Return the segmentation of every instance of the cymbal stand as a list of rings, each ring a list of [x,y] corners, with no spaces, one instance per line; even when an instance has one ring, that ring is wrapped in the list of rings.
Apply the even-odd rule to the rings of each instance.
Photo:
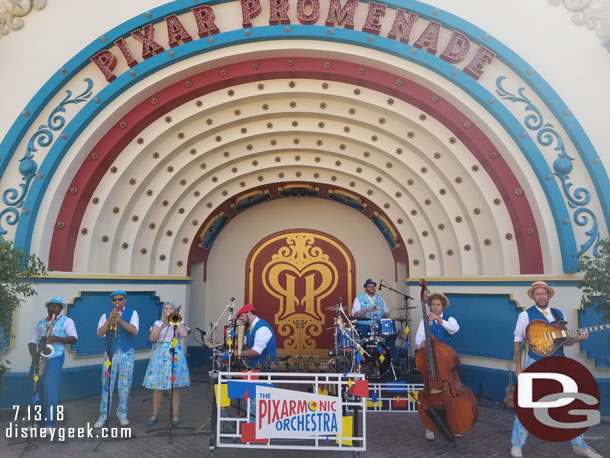
[[[411,321],[409,317],[409,309],[413,307],[408,307],[408,299],[414,300],[412,297],[395,289],[384,283],[384,279],[381,279],[379,289],[385,288],[403,297],[404,301],[404,308],[407,326],[410,321]],[[410,359],[411,352],[411,348],[410,344],[407,353],[407,370],[409,373],[413,369],[411,366],[411,357]],[[410,340],[407,334],[407,343]]]

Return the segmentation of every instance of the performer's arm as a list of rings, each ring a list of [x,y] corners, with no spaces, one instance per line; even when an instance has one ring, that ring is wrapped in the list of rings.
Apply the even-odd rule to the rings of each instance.
[[[129,333],[134,335],[138,333],[139,321],[138,313],[134,310],[131,318],[129,324],[119,316],[117,323],[123,327]]]
[[[447,320],[443,320],[441,324],[450,335],[452,335],[458,332],[460,328],[460,327],[457,321],[452,317],[451,317]]]
[[[98,322],[98,324],[97,333],[98,337],[103,338],[106,334],[107,332],[112,318],[115,316],[113,311],[106,319],[106,314],[103,314]]]
[[[66,344],[72,344],[77,342],[77,335],[75,325],[72,319],[68,318],[64,326],[64,331],[66,335],[65,337],[62,337],[51,335],[47,340],[48,343],[57,343],[55,342]]]
[[[514,332],[514,346],[513,350],[515,361],[515,372],[517,376],[522,372],[524,368],[522,366],[521,361],[522,351],[525,339],[525,332],[529,319],[526,311],[521,312],[518,318]]]
[[[256,332],[253,346],[252,349],[242,350],[242,356],[253,357],[260,356],[263,352],[272,336],[271,332],[268,328],[264,327],[260,327]]]

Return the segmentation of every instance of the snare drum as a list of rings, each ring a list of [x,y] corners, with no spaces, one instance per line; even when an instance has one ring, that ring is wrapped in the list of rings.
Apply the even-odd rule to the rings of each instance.
[[[384,318],[386,319],[383,319],[379,320],[380,328],[380,332],[382,336],[386,337],[395,336],[397,335],[396,324],[396,323],[394,319]]]

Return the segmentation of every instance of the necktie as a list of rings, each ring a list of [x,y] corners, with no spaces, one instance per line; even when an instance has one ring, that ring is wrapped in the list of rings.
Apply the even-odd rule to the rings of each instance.
[[[548,312],[545,310],[542,311],[542,312],[545,317],[549,322],[553,320],[551,320],[550,312]]]

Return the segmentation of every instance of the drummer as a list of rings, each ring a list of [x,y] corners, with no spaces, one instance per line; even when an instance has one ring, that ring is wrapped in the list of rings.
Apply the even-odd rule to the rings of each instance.
[[[352,307],[352,315],[359,317],[365,317],[373,320],[377,320],[389,317],[389,310],[382,296],[376,294],[376,290],[377,284],[371,279],[367,279],[364,284],[364,292],[355,298]]]

